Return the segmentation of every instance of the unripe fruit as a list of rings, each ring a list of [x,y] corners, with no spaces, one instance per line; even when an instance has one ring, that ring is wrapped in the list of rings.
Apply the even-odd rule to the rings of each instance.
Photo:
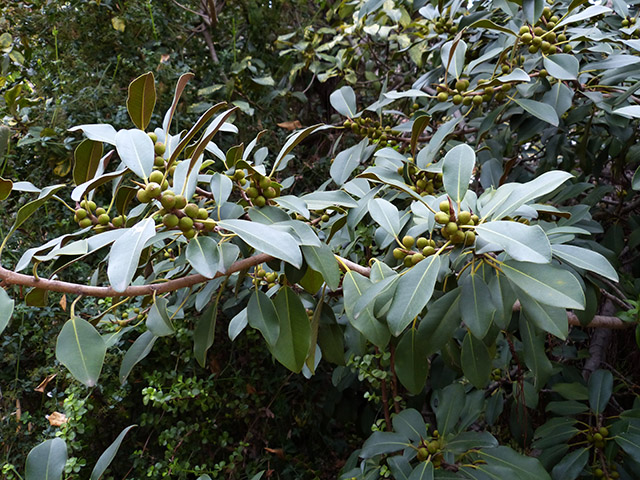
[[[468,224],[471,219],[471,213],[467,211],[461,211],[458,216],[458,220],[460,224],[464,225]]]
[[[258,207],[262,207],[266,205],[266,200],[264,196],[260,195],[253,200],[253,204]]]
[[[149,176],[149,178],[148,178],[150,182],[154,182],[160,184],[163,182],[164,176],[162,172],[158,171],[153,171]]]
[[[178,227],[183,231],[183,232],[189,230],[193,227],[193,223],[194,223],[192,218],[186,216],[179,219]]]
[[[602,469],[598,468],[597,467],[594,471],[594,476],[598,478],[600,478],[604,476],[604,473]]]
[[[446,102],[448,98],[448,93],[444,92],[440,92],[437,96],[437,100],[440,102]]]
[[[149,198],[152,199],[157,197],[161,194],[162,190],[160,185],[158,183],[154,182],[149,182],[145,188],[145,191]]]
[[[277,194],[276,190],[272,187],[269,187],[264,190],[263,194],[265,198],[270,199],[274,198],[278,195]]]
[[[446,230],[450,235],[458,231],[458,225],[454,222],[450,222],[445,226]]]
[[[79,225],[81,228],[85,228],[91,226],[92,224],[92,220],[89,218],[85,218],[79,221]]]
[[[191,218],[194,219],[198,217],[199,209],[198,205],[193,203],[190,203],[185,206],[183,210],[185,214],[186,215]]]
[[[536,36],[540,36],[543,35],[544,31],[541,27],[535,27],[534,29],[534,33]]]
[[[439,449],[439,443],[436,441],[432,441],[428,443],[427,448],[429,452],[429,453],[433,454],[437,452]]]
[[[166,151],[166,147],[163,143],[157,142],[156,142],[154,146],[154,150],[156,155],[160,156],[164,155],[165,151]]]
[[[117,217],[115,217],[112,221],[112,225],[117,228],[123,226],[127,218],[121,215]]]
[[[467,106],[471,105],[472,101],[472,97],[470,96],[465,96],[463,99],[463,105],[465,106]]]
[[[472,219],[473,223],[477,225],[478,224],[480,219],[479,219],[478,215],[474,214],[471,217],[471,221]]]
[[[411,256],[406,256],[403,261],[404,266],[406,267],[410,267],[413,265],[412,261]]]
[[[547,41],[551,43],[555,42],[556,38],[556,36],[555,32],[547,32],[549,33],[545,34],[543,38]]]
[[[459,91],[463,91],[466,89],[467,85],[465,81],[463,80],[457,80],[455,84],[455,88]]]
[[[271,185],[271,179],[268,177],[261,177],[258,183],[260,188],[263,190],[264,190],[270,187]]]
[[[501,88],[502,91],[505,92],[509,91],[511,89],[511,85],[510,83],[506,83],[502,85]]]
[[[440,211],[445,213],[449,214],[450,210],[450,205],[448,200],[443,200],[445,201],[440,202],[439,207]]]
[[[594,441],[603,441],[603,437],[600,433],[596,433],[593,435]]]
[[[450,219],[449,215],[443,212],[437,212],[435,215],[435,221],[438,223],[443,225],[448,223]]]
[[[560,42],[564,42],[568,39],[567,38],[565,34],[559,34],[557,37],[557,41]]]
[[[572,51],[572,46],[569,44],[565,44],[563,47],[563,51],[564,53],[568,53]]]
[[[152,140],[154,144],[156,143],[158,139],[156,134],[152,132],[148,132],[147,134],[151,140]]]
[[[411,256],[411,260],[413,265],[415,265],[421,261],[424,260],[425,257],[420,253],[416,253]]]
[[[502,73],[504,74],[509,73],[510,69],[511,68],[507,65],[503,65],[501,68]]]
[[[149,195],[147,194],[146,190],[138,190],[136,194],[136,196],[139,202],[144,203],[149,203],[151,199]]]
[[[454,105],[460,105],[463,101],[463,97],[459,94],[457,94],[453,96],[452,101]]]
[[[473,97],[473,104],[477,106],[481,105],[483,102],[483,97],[479,95],[477,95]]]
[[[417,239],[416,246],[418,249],[422,249],[426,247],[429,243],[428,239],[427,239],[423,237],[420,237]]]
[[[475,242],[476,237],[474,232],[469,231],[465,233],[464,241],[464,245],[466,246],[470,246],[474,244]]]
[[[403,246],[408,249],[413,247],[415,241],[414,237],[408,235],[404,237],[403,236],[402,242]]]
[[[458,230],[451,234],[450,235],[450,240],[455,244],[459,244],[464,242],[465,240],[465,234],[462,230]]]
[[[176,198],[173,194],[172,192],[166,191],[165,191],[162,196],[160,201],[163,207],[167,210],[172,210],[175,206],[176,202]]]
[[[101,225],[106,225],[110,222],[110,218],[108,214],[104,213],[98,216],[98,223]]]
[[[553,16],[549,19],[552,22],[557,23],[559,21],[559,17],[555,15]]]
[[[417,457],[418,461],[423,462],[428,458],[429,454],[428,449],[423,447],[422,447],[418,449],[417,453]]]
[[[435,248],[431,246],[427,246],[423,248],[422,253],[425,257],[432,255],[435,253]]]
[[[393,251],[393,255],[396,260],[400,260],[404,258],[405,256],[405,254],[403,250],[399,248],[395,248]]]
[[[204,220],[208,218],[208,212],[205,208],[201,208],[198,210],[197,219],[202,220]]]
[[[191,230],[184,231],[183,234],[187,239],[191,239],[195,237],[196,233],[197,232],[193,229],[189,229]]]
[[[545,69],[541,69],[539,72],[539,77],[544,78],[546,78],[548,74],[547,70]]]
[[[259,194],[257,188],[253,187],[249,187],[246,191],[246,193],[247,197],[252,198],[256,198]]]
[[[494,92],[494,88],[490,86],[484,88],[484,94],[487,95],[492,95]]]
[[[551,45],[549,42],[545,41],[543,41],[540,47],[542,51],[546,53],[547,52],[550,50],[551,46]]]
[[[174,228],[178,226],[180,219],[176,216],[178,215],[172,214],[168,214],[164,215],[163,220],[162,220],[164,225],[168,228]]]
[[[521,35],[525,34],[529,32],[529,27],[525,25],[520,28],[519,33]]]
[[[327,222],[330,220],[330,216],[327,214],[325,214],[321,216],[321,221],[326,223]]]
[[[159,156],[156,156],[154,159],[154,166],[157,167],[163,167],[165,164],[163,157]]]
[[[530,43],[533,40],[533,36],[529,33],[527,32],[521,36],[521,41],[526,44]]]
[[[95,210],[95,215],[98,216],[103,214],[107,212],[106,211],[104,208],[100,207]]]
[[[599,434],[603,437],[607,437],[609,434],[609,432],[607,428],[605,427],[601,427],[599,430]]]
[[[242,170],[236,170],[234,174],[234,178],[237,180],[240,180],[244,178],[245,176],[245,172]]]
[[[81,208],[80,208],[75,211],[75,214],[78,220],[81,220],[87,217],[87,212],[85,209]]]
[[[175,198],[175,204],[174,208],[178,209],[182,209],[183,208],[187,205],[187,201],[185,197],[182,195],[176,195]]]

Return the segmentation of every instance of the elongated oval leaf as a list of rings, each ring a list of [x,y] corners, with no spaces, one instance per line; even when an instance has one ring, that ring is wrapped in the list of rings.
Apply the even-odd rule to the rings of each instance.
[[[575,480],[582,471],[586,464],[589,458],[589,448],[581,448],[576,450],[575,450],[567,455],[554,466],[551,473],[553,480]]]
[[[429,364],[424,353],[424,346],[421,341],[422,337],[417,334],[417,329],[411,328],[403,334],[399,341],[397,346],[395,359],[396,361],[395,368],[398,378],[404,387],[411,393],[415,395],[419,394],[424,388],[429,370]]]
[[[74,152],[74,157],[73,178],[76,185],[79,185],[94,178],[101,158],[103,153],[103,143],[85,138],[76,148]]]
[[[141,130],[145,130],[149,123],[155,106],[156,100],[155,80],[152,71],[140,76],[131,82],[128,88],[128,96],[126,104],[129,115],[135,126]]]
[[[495,221],[476,226],[476,231],[479,237],[490,243],[498,245],[512,258],[519,261],[538,263],[550,263],[551,259],[551,245],[547,236],[539,225],[530,226],[518,222],[500,221]]]
[[[121,382],[124,383],[134,366],[143,359],[150,353],[153,346],[158,337],[154,335],[151,331],[146,331],[137,338],[126,353],[123,359],[119,372],[119,377]]]
[[[80,317],[72,316],[65,324],[57,338],[56,347],[56,357],[70,372],[77,380],[89,387],[94,386],[100,374],[106,352],[106,346],[102,337],[90,323]]]
[[[360,274],[349,270],[345,275],[343,280],[344,298],[344,306],[347,317],[351,325],[357,330],[369,341],[380,348],[384,348],[389,343],[390,333],[388,327],[382,322],[377,319],[374,314],[372,302],[368,302],[368,297],[365,298],[366,307],[359,311],[355,310],[362,298],[366,296],[368,290],[372,288],[370,280]]]
[[[118,436],[106,450],[102,453],[92,471],[90,480],[99,480],[113,460],[125,436],[132,428],[136,427],[136,425],[131,425],[122,430]]]
[[[554,255],[560,259],[576,267],[596,273],[613,281],[618,282],[619,278],[616,271],[604,256],[594,251],[571,245],[554,245],[552,248]]]
[[[521,455],[510,448],[505,446],[488,449],[482,449],[478,453],[483,460],[486,461],[486,470],[492,473],[491,478],[509,478],[515,480],[550,480],[550,477],[538,459]]]
[[[233,183],[229,177],[223,174],[219,173],[215,173],[212,178],[210,183],[211,191],[213,195],[215,201],[218,206],[226,202],[230,195],[232,191],[233,187]]]
[[[215,330],[217,319],[218,303],[214,301],[198,319],[194,332],[194,355],[199,365],[204,368],[206,365],[206,357],[208,349],[213,345],[215,336]]]
[[[67,447],[65,441],[60,438],[55,438],[46,441],[33,448],[29,453],[26,460],[25,480],[60,480],[62,476],[67,459]]]
[[[379,224],[386,232],[395,237],[398,237],[400,230],[400,214],[397,208],[390,202],[381,198],[376,198],[369,201],[368,206],[369,213],[375,222]]]
[[[577,78],[579,67],[579,63],[577,59],[574,55],[564,54],[553,54],[555,55],[546,56],[543,61],[545,68],[551,76],[560,80],[576,80]]]
[[[276,171],[277,167],[284,157],[290,153],[293,149],[297,145],[309,135],[318,129],[322,127],[322,125],[318,124],[300,130],[289,136],[287,140],[282,148],[278,154],[273,166],[273,171]]]
[[[467,48],[467,44],[462,40],[451,40],[442,45],[440,52],[443,66],[445,65],[449,74],[459,78],[464,68],[464,64]]]
[[[186,250],[186,258],[190,265],[200,274],[208,278],[214,278],[219,268],[220,259],[219,254],[218,245],[212,238],[205,236],[197,236],[189,241]]]
[[[82,125],[76,126],[67,129],[72,132],[82,130],[85,135],[88,139],[100,142],[108,143],[112,145],[116,145],[115,138],[117,133],[114,127],[108,124],[86,124]]]
[[[536,117],[556,127],[559,125],[559,120],[555,109],[549,105],[541,102],[525,99],[514,99],[514,102],[521,107],[527,112]]]
[[[249,325],[254,328],[260,331],[269,345],[275,345],[278,339],[280,332],[279,318],[273,303],[266,294],[257,289],[252,294],[247,307],[247,316]]]
[[[402,276],[398,282],[396,293],[387,316],[387,320],[392,333],[397,337],[405,328],[422,310],[432,296],[435,284],[440,267],[441,261],[439,256],[433,255],[423,260]]]
[[[145,220],[128,229],[124,234],[115,241],[111,248],[108,261],[107,274],[112,287],[117,291],[121,292],[125,290],[131,282],[138,267],[138,263],[143,249],[147,241],[155,235],[155,222],[151,217]]]
[[[496,308],[493,302],[489,288],[480,274],[471,274],[462,281],[461,297],[467,300],[460,302],[460,315],[465,324],[476,338],[480,339],[484,338],[492,324],[494,316],[496,312]]]
[[[635,105],[629,106],[618,108],[611,113],[622,116],[629,118],[640,118],[640,105]]]
[[[121,130],[116,134],[115,139],[116,149],[121,160],[129,169],[139,177],[146,180],[153,169],[155,154],[153,141],[144,131],[136,129]]]
[[[296,372],[300,372],[305,362],[311,342],[311,326],[304,307],[299,297],[288,286],[280,289],[273,302],[277,313],[280,330],[276,343],[270,350],[277,360],[290,370]]]
[[[149,311],[146,322],[147,328],[155,335],[159,337],[173,334],[175,330],[172,323],[167,310],[168,300],[162,297],[156,297],[154,303]]]
[[[398,433],[376,431],[364,443],[361,451],[360,452],[360,457],[365,458],[370,458],[377,455],[395,452],[403,449],[409,446],[410,443],[406,436]]]
[[[588,386],[589,392],[589,403],[592,411],[597,414],[603,413],[610,399],[613,389],[613,376],[611,371],[599,369],[594,372],[590,377]]]
[[[568,271],[550,265],[529,263],[527,262],[507,261],[500,266],[508,279],[542,304],[558,307],[582,310],[585,305],[585,297],[581,286],[577,279]]]
[[[218,223],[219,227],[237,234],[242,240],[257,250],[285,261],[299,268],[302,264],[302,255],[296,239],[290,234],[259,223],[242,220],[225,220]]]
[[[2,288],[0,288],[0,335],[8,325],[13,313],[14,305],[14,300],[10,298],[6,291]]]
[[[11,192],[13,188],[13,182],[10,180],[0,177],[0,201],[4,200],[8,197]]]
[[[344,86],[330,94],[330,102],[334,109],[344,116],[352,118],[357,114],[356,98],[355,92],[352,87],[348,86]]]
[[[314,270],[322,274],[324,281],[332,290],[336,290],[339,286],[340,280],[340,273],[337,261],[329,246],[325,244],[323,244],[319,247],[303,245],[301,248],[307,264]]]
[[[488,350],[483,341],[478,339],[469,331],[463,341],[461,353],[461,364],[464,375],[476,388],[481,389],[485,387],[489,380],[491,372],[491,358]]]
[[[476,161],[476,156],[474,150],[467,145],[463,144],[454,147],[446,154],[443,160],[442,171],[442,179],[445,190],[455,203],[460,203],[466,194]]]

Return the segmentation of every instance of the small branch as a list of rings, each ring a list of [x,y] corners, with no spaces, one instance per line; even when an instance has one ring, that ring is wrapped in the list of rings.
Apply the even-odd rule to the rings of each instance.
[[[589,328],[627,329],[635,325],[634,323],[623,322],[622,320],[614,316],[609,316],[595,315],[591,322],[584,327]],[[567,318],[570,326],[574,326],[583,327],[583,326],[577,316],[572,312],[567,312]],[[520,302],[516,301],[513,307],[513,312],[520,311],[521,307]]]
[[[346,271],[345,266],[347,269],[355,271],[366,277],[369,277],[371,272],[371,268],[362,266],[351,261],[347,259],[335,255],[339,262],[340,266],[343,271]]]

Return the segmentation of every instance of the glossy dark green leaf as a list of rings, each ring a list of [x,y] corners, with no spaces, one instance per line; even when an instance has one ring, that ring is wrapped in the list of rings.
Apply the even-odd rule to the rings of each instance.
[[[575,450],[564,457],[559,463],[555,465],[551,473],[553,480],[575,480],[580,474],[586,465],[589,458],[589,449],[585,448],[581,448],[576,450]]]
[[[523,347],[523,355],[524,361],[528,368],[533,372],[535,379],[535,385],[539,390],[544,386],[551,375],[553,368],[545,352],[545,337],[537,332],[535,327],[528,321],[524,315],[520,315],[519,324],[520,331]]]
[[[416,149],[418,142],[420,136],[428,125],[431,117],[428,115],[418,115],[414,120],[412,127],[410,146],[411,154],[414,158],[416,154]]]
[[[458,383],[453,383],[437,393],[437,405],[435,408],[437,426],[440,435],[446,435],[452,432],[460,417],[461,411],[465,402],[465,394],[464,387]]]
[[[426,438],[428,434],[426,425],[421,414],[416,410],[412,408],[408,408],[403,410],[399,413],[393,416],[392,422],[394,431],[407,437],[411,441],[417,441],[421,439]]]
[[[167,309],[168,302],[166,298],[157,296],[149,311],[146,322],[147,328],[155,335],[159,337],[163,336],[172,335],[175,331]]]
[[[414,469],[408,478],[408,480],[434,480],[434,467],[432,462],[420,462]]]
[[[561,244],[552,246],[553,255],[562,260],[576,267],[596,273],[617,283],[619,279],[616,271],[605,257],[601,254],[592,250],[572,245],[564,245]]]
[[[332,290],[336,290],[339,286],[340,282],[340,272],[338,263],[330,247],[323,243],[320,247],[302,245],[301,248],[302,252],[307,263],[312,269],[322,274],[323,279]]]
[[[461,296],[466,300],[459,303],[461,317],[465,324],[476,338],[481,339],[485,337],[493,321],[496,309],[491,298],[491,293],[488,286],[479,274],[472,273],[465,278],[462,283]]]
[[[385,432],[377,431],[372,434],[364,443],[360,453],[360,457],[365,458],[370,458],[377,455],[395,452],[403,449],[409,446],[410,443],[407,437],[401,434],[392,432]]]
[[[387,316],[387,321],[393,334],[397,336],[404,330],[423,309],[430,299],[432,295],[437,278],[441,263],[440,257],[435,254],[423,260],[409,270],[398,280],[396,293]]]
[[[615,442],[630,456],[635,459],[640,458],[640,433],[624,432],[614,437]]]
[[[54,438],[43,442],[32,449],[27,456],[25,472],[25,480],[61,480],[62,476],[67,459],[67,447],[65,441],[60,438]]]
[[[563,54],[555,54],[553,55],[545,56],[543,60],[544,67],[548,71],[549,75],[559,80],[576,80],[578,75],[579,67],[579,62],[575,55]]]
[[[499,446],[496,438],[488,432],[466,431],[468,432],[463,432],[446,441],[445,450],[453,452],[456,454],[462,454],[472,449],[483,448],[491,448]]]
[[[94,178],[101,158],[103,154],[103,143],[88,139],[84,139],[76,148],[74,152],[74,158],[73,177],[75,185],[79,185]]]
[[[559,125],[559,120],[555,109],[550,105],[537,101],[525,99],[514,99],[514,102],[519,106],[532,115],[556,127]]]
[[[194,356],[200,366],[204,368],[206,364],[206,358],[207,352],[214,342],[218,307],[218,302],[213,302],[202,314],[197,320],[196,326],[194,330]]]
[[[56,357],[70,372],[77,380],[89,387],[94,386],[100,374],[106,353],[106,346],[102,337],[90,323],[80,317],[72,316],[65,324],[57,338],[56,347]]]
[[[379,224],[386,232],[395,237],[398,237],[400,230],[400,214],[397,208],[390,202],[381,198],[376,198],[369,201],[368,206],[369,213],[375,222]]]
[[[456,288],[441,297],[430,305],[426,314],[420,322],[418,329],[418,335],[422,338],[421,343],[424,342],[425,350],[424,355],[427,357],[438,351],[447,343],[461,323],[460,309],[459,305],[461,292],[461,288]]]
[[[280,328],[279,319],[274,306],[270,298],[265,294],[256,288],[250,298],[247,308],[247,317],[250,326],[260,331],[269,345],[275,345],[280,333]]]
[[[476,388],[481,389],[487,385],[491,372],[492,365],[489,351],[483,342],[475,337],[476,336],[469,332],[465,336],[462,345],[461,357],[462,369],[465,376]]]
[[[545,4],[544,0],[522,0],[522,6],[525,18],[529,24],[534,25],[538,22],[543,11]]]
[[[218,272],[220,260],[218,245],[211,237],[199,235],[190,240],[186,249],[186,259],[196,272],[208,278],[214,278]]]
[[[43,188],[38,194],[38,198],[23,205],[17,212],[14,223],[6,237],[9,236],[24,224],[25,221],[29,218],[49,199],[66,185],[60,184]]]
[[[128,88],[128,96],[126,104],[129,115],[135,126],[141,130],[145,130],[149,123],[155,106],[156,100],[155,81],[152,71],[140,76],[131,82]]]
[[[568,324],[567,315],[565,309],[542,304],[534,297],[526,294],[523,290],[516,287],[518,297],[521,304],[521,314],[527,320],[543,331],[550,333],[564,340],[568,333]]]
[[[552,386],[552,390],[556,392],[566,399],[569,400],[587,400],[589,396],[587,387],[580,383],[576,382],[570,383],[557,383]]]
[[[158,337],[156,337],[151,331],[146,331],[138,337],[127,351],[122,361],[119,373],[119,378],[122,384],[124,383],[135,365],[145,358],[150,353],[153,346]]]
[[[368,340],[378,347],[383,348],[387,345],[390,337],[389,328],[382,322],[376,318],[373,305],[370,303],[362,310],[356,312],[355,307],[360,300],[372,286],[370,280],[358,273],[349,270],[345,274],[343,279],[344,299],[345,312],[350,323],[357,330]]]
[[[515,480],[550,480],[550,476],[545,470],[539,461],[535,458],[524,456],[505,446],[488,449],[483,449],[478,452],[480,458],[486,461],[486,471],[496,475],[500,478],[507,478]]]
[[[115,457],[120,446],[125,436],[132,428],[136,427],[136,425],[131,425],[122,430],[118,436],[106,450],[102,453],[92,471],[90,480],[100,480],[100,479]]]
[[[280,329],[277,341],[271,350],[276,359],[291,371],[300,372],[307,356],[311,340],[311,329],[309,319],[299,297],[288,287],[281,288],[273,301],[277,315]]]
[[[424,347],[419,341],[420,339],[415,328],[411,328],[403,334],[399,341],[396,349],[395,362],[395,369],[398,379],[407,390],[413,394],[419,394],[424,388],[429,370],[429,363],[424,354]]]
[[[530,226],[518,222],[500,221],[495,221],[486,223],[476,226],[476,232],[478,236],[489,243],[499,245],[512,259],[520,261],[538,263],[550,263],[552,254],[551,245],[547,236],[539,225]]]
[[[613,376],[611,372],[607,370],[598,369],[590,375],[588,384],[589,394],[589,403],[592,411],[597,414],[603,413],[610,399],[613,389]]]

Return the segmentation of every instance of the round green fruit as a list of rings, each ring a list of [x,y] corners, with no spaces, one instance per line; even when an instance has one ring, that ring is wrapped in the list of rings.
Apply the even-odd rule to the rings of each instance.
[[[521,36],[521,40],[524,44],[528,44],[532,42],[533,38],[533,37],[527,30],[527,33],[525,33]]]
[[[441,212],[449,214],[450,210],[450,204],[448,200],[444,200],[440,202],[439,207],[439,208]]]
[[[448,93],[446,92],[440,92],[437,96],[437,100],[440,102],[446,102],[448,98]]]
[[[459,80],[457,80],[455,84],[455,88],[459,91],[464,91],[467,87],[467,85],[465,81],[461,79]]]
[[[467,246],[472,246],[475,242],[476,237],[474,232],[469,231],[464,233],[464,245]]]
[[[186,215],[191,218],[194,219],[198,217],[199,210],[199,206],[198,205],[193,203],[190,203],[185,206],[183,210]]]
[[[429,243],[428,239],[427,239],[423,237],[419,237],[416,242],[416,246],[418,249],[422,249],[426,247]]]
[[[264,196],[260,195],[253,200],[253,204],[258,207],[262,207],[266,205],[266,200]]]
[[[178,223],[178,227],[184,232],[188,230],[192,229],[194,223],[192,218],[186,216],[181,218],[180,218]]]
[[[405,254],[403,250],[399,248],[395,248],[393,251],[393,255],[396,260],[400,260],[404,258],[405,256]]]
[[[403,246],[408,249],[413,247],[415,241],[414,237],[408,235],[404,237],[403,236],[402,242]]]
[[[427,246],[423,248],[422,253],[425,257],[432,255],[436,252],[435,248],[432,246]]]
[[[163,167],[165,164],[163,157],[159,156],[156,156],[154,159],[154,166],[157,167]]]
[[[263,190],[264,190],[270,187],[271,185],[271,179],[268,177],[261,177],[258,183],[260,188]]]
[[[454,105],[458,105],[462,104],[463,100],[463,99],[462,95],[458,94],[457,94],[453,96],[452,101]]]
[[[264,189],[263,194],[265,198],[270,199],[275,198],[277,195],[276,189],[270,186],[268,188]]]
[[[106,225],[110,222],[110,218],[108,214],[106,213],[104,213],[98,216],[98,223],[101,225]]]
[[[161,186],[158,183],[154,182],[149,182],[145,188],[145,191],[149,198],[150,199],[156,198],[157,197],[161,194],[162,190]]]
[[[116,216],[113,220],[112,218],[112,225],[117,228],[118,228],[124,225],[127,218],[121,215],[117,217]]]
[[[458,231],[458,225],[454,222],[450,222],[448,223],[447,223],[445,228],[446,228],[447,233],[450,235]]]
[[[601,427],[599,430],[599,434],[603,437],[607,437],[609,434],[609,432],[607,428],[605,427]]]
[[[148,178],[150,182],[154,182],[160,184],[164,181],[164,176],[162,172],[158,171],[153,171],[149,176],[149,178]]]
[[[427,448],[430,454],[433,454],[439,451],[439,446],[440,448],[439,442],[435,441],[432,441],[428,443]]]
[[[258,189],[254,187],[250,187],[246,190],[246,194],[248,198],[256,198],[259,194]]]
[[[81,228],[85,228],[91,226],[93,222],[92,221],[90,218],[85,218],[79,221],[79,225]]]
[[[167,210],[171,210],[175,208],[176,202],[176,198],[173,194],[173,192],[167,191],[165,191],[162,196],[160,201],[163,207]]]
[[[449,223],[450,217],[447,213],[443,212],[437,212],[435,215],[435,221],[440,224],[444,225],[448,223]]]
[[[202,220],[206,220],[208,217],[208,212],[205,208],[201,208],[198,210],[197,219]]]
[[[418,449],[417,453],[417,457],[418,461],[422,462],[426,461],[429,455],[428,449],[423,447],[422,447]]]
[[[165,151],[166,151],[166,147],[163,143],[157,142],[156,142],[154,146],[154,150],[156,155],[160,156],[164,155]]]
[[[521,35],[525,34],[529,32],[529,27],[525,25],[524,25],[520,28],[519,33]]]
[[[151,201],[151,197],[147,194],[146,190],[138,190],[136,194],[137,200],[141,203],[148,203]]]
[[[171,229],[177,227],[179,223],[180,219],[174,214],[170,213],[165,215],[164,216],[162,222],[166,227]]]
[[[461,211],[458,216],[458,220],[459,224],[464,225],[465,225],[469,223],[471,219],[471,213],[468,211]]]
[[[174,208],[178,209],[182,209],[183,208],[187,205],[187,201],[185,197],[182,195],[176,195],[175,198],[175,204]]]
[[[194,238],[196,234],[196,230],[192,229],[188,229],[190,230],[183,231],[183,235],[188,239],[190,239]]]
[[[80,208],[75,211],[75,215],[79,221],[87,217],[87,212],[85,209],[81,208]]]

